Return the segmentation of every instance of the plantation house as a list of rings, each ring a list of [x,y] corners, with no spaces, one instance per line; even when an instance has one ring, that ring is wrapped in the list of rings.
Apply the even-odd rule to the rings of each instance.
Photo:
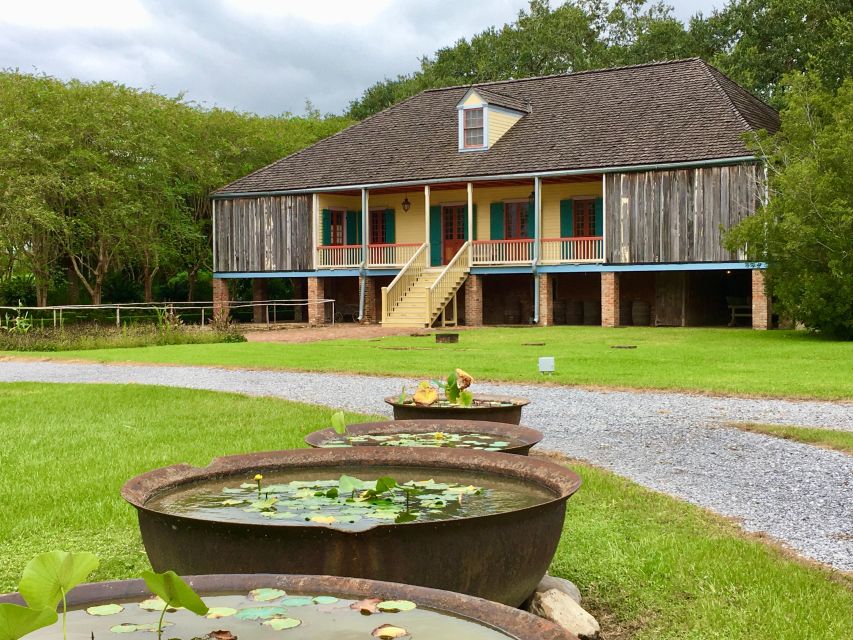
[[[424,91],[333,136],[229,184],[214,194],[214,298],[218,306],[227,305],[227,278],[253,278],[256,299],[265,299],[268,278],[292,278],[299,298],[336,300],[336,306],[362,321],[412,327],[435,324],[583,324],[721,325],[750,318],[755,328],[767,328],[771,317],[761,266],[723,248],[721,233],[755,211],[764,195],[764,169],[747,144],[745,133],[778,129],[778,113],[700,59],[678,61]],[[328,321],[329,306],[309,305],[308,320],[315,325]]]

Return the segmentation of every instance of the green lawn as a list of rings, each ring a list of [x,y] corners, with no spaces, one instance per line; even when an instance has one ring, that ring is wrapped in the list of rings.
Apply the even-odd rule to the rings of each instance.
[[[27,558],[41,551],[60,548],[92,551],[103,559],[95,579],[130,577],[148,566],[137,531],[134,512],[118,496],[120,486],[128,477],[151,468],[183,461],[203,465],[216,455],[300,446],[303,434],[328,422],[328,410],[276,400],[210,392],[144,386],[0,384],[0,431],[5,437],[0,453],[0,592],[13,588]],[[853,589],[850,580],[790,559],[764,543],[743,537],[735,525],[684,503],[647,490],[604,471],[583,465],[572,465],[584,478],[584,486],[570,501],[564,533],[552,571],[577,583],[585,595],[585,606],[602,621],[606,638],[791,640],[803,638],[837,640],[853,629]]]
[[[396,336],[370,340],[341,340],[302,344],[245,343],[237,344],[184,345],[54,353],[50,357],[88,359],[107,362],[126,361],[388,374],[417,377],[442,375],[459,366],[480,379],[511,381],[545,381],[537,370],[537,357],[547,355],[556,357],[556,374],[546,380],[556,383],[616,387],[686,390],[732,394],[833,399],[853,399],[853,342],[832,342],[802,332],[711,329],[552,327],[548,328],[492,328],[461,332],[459,345],[435,344],[433,337]],[[633,349],[620,349],[613,346],[637,346]]]
[[[730,425],[742,430],[754,432],[815,445],[840,451],[849,454],[853,454],[853,432],[829,429],[781,425],[746,423],[730,423]]]

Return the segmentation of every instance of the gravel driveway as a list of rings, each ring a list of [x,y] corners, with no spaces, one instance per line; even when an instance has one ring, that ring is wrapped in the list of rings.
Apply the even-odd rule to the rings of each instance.
[[[763,531],[807,557],[853,572],[853,456],[722,426],[729,420],[822,426],[853,431],[853,404],[732,398],[683,394],[590,390],[577,388],[511,384],[477,384],[478,391],[528,396],[533,402],[525,410],[524,422],[545,432],[544,446],[612,470],[643,485],[739,519],[747,531]],[[141,383],[237,392],[331,405],[369,413],[389,414],[381,398],[398,391],[409,379],[188,367],[107,365],[46,362],[0,361],[0,381]]]

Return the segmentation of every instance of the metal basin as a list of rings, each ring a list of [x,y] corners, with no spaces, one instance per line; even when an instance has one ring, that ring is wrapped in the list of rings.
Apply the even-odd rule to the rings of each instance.
[[[460,419],[520,424],[522,409],[529,403],[529,399],[506,396],[475,394],[474,400],[509,402],[511,404],[503,406],[474,406],[470,407],[452,406],[424,406],[413,404],[403,404],[399,402],[399,396],[390,396],[383,398],[385,402],[393,407],[393,415],[395,420],[430,419],[434,420],[449,419]]]
[[[366,447],[358,448],[308,449],[247,454],[217,458],[208,467],[199,468],[184,464],[158,469],[131,479],[122,487],[122,496],[137,509],[142,538],[154,570],[172,569],[182,574],[239,573],[289,573],[359,577],[431,587],[473,595],[518,607],[531,593],[548,568],[562,532],[566,500],[580,487],[580,478],[564,466],[532,457],[456,449],[435,449]],[[517,479],[546,491],[554,497],[535,506],[482,516],[401,524],[382,524],[359,531],[296,524],[236,523],[169,514],[154,510],[146,504],[159,493],[196,482],[280,471],[329,469],[330,476],[345,468],[352,470],[382,466],[411,468],[428,477],[431,470],[474,472],[486,476]]]
[[[421,420],[397,420],[347,425],[347,435],[377,435],[403,433],[429,433],[438,431],[445,433],[480,433],[511,439],[519,442],[518,446],[508,447],[500,452],[527,455],[531,448],[542,440],[544,435],[536,429],[499,422],[491,422],[468,420],[449,420],[423,419]],[[340,436],[334,429],[329,428],[309,433],[303,440],[312,447],[322,448],[325,443]]]
[[[517,640],[577,640],[575,636],[548,621],[520,610],[466,595],[433,589],[393,583],[333,576],[259,574],[251,575],[230,574],[192,576],[185,578],[202,597],[232,593],[245,593],[252,589],[263,587],[283,589],[289,593],[301,593],[315,595],[329,595],[350,599],[377,597],[386,600],[411,600],[421,607],[477,622],[503,632]],[[68,609],[78,609],[125,600],[141,599],[151,594],[142,580],[126,580],[79,585],[68,593]],[[25,604],[19,593],[0,595],[0,603]],[[224,620],[211,620],[211,630],[223,627]],[[258,637],[277,635],[282,632],[259,632]],[[300,637],[291,631],[292,637]]]

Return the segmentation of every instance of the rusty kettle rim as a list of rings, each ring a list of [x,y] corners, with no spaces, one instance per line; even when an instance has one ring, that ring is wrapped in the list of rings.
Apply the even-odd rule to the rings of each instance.
[[[438,589],[368,579],[321,575],[261,574],[219,574],[188,576],[183,577],[203,597],[242,592],[261,587],[280,588],[289,592],[359,599],[370,597],[411,600],[421,606],[441,614],[457,616],[495,629],[519,640],[576,640],[573,636],[548,621],[521,610],[477,597]],[[146,597],[151,594],[143,579],[130,579],[82,584],[69,591],[67,598],[68,606],[76,609],[102,603]],[[0,603],[25,604],[19,593],[0,594]]]
[[[393,466],[480,472],[495,476],[520,480],[548,490],[553,498],[532,506],[492,514],[435,521],[402,523],[380,523],[364,529],[352,530],[330,527],[335,533],[356,536],[379,530],[404,527],[433,527],[499,517],[539,509],[551,504],[566,501],[581,485],[581,478],[567,467],[543,459],[506,453],[459,449],[413,448],[351,447],[284,450],[233,455],[215,458],[206,467],[197,467],[187,464],[178,464],[149,471],[128,480],[121,489],[121,496],[139,511],[186,521],[201,522],[215,526],[265,530],[271,527],[285,527],[290,530],[317,529],[316,525],[241,522],[237,523],[209,518],[174,514],[151,508],[147,503],[155,497],[179,487],[210,479],[229,478],[240,474],[293,469],[341,468]]]

